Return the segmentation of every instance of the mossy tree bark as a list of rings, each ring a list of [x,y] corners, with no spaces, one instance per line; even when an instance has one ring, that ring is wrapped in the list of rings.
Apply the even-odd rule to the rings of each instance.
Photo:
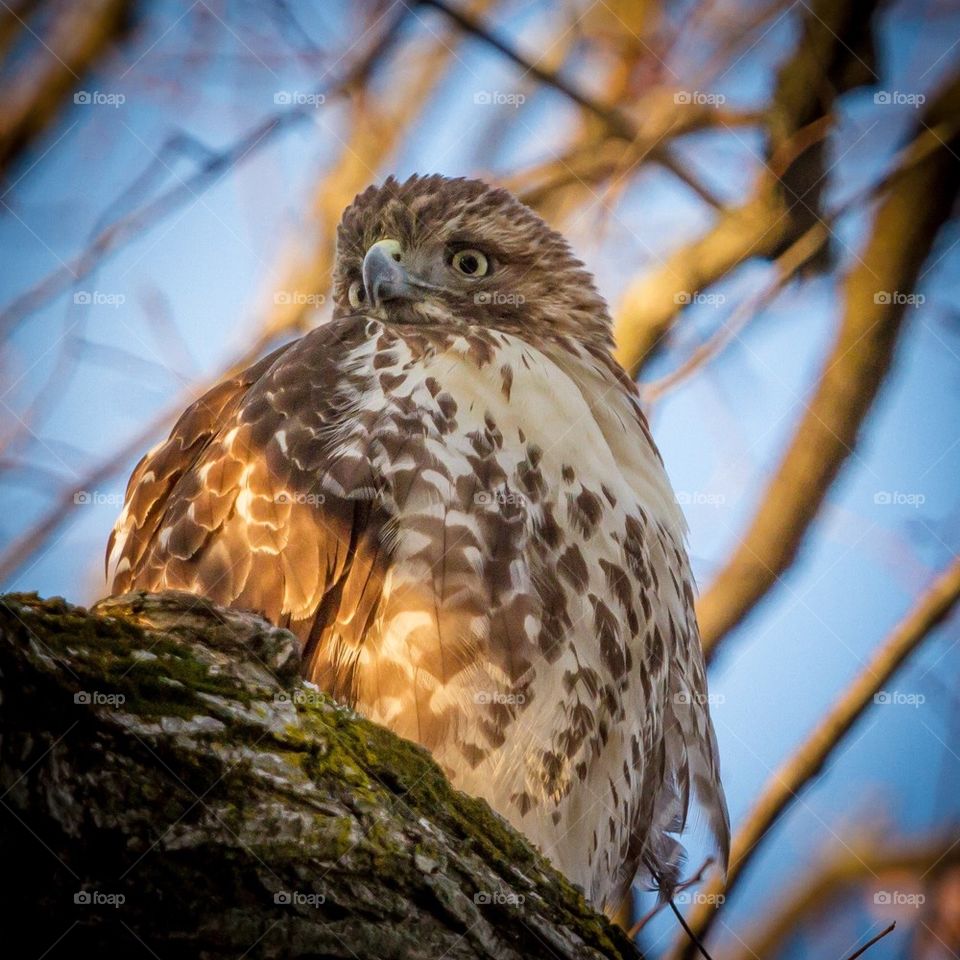
[[[54,957],[89,950],[108,956],[379,958],[589,958],[637,956],[624,934],[588,907],[572,887],[482,802],[454,791],[425,751],[343,708],[300,680],[296,639],[251,615],[217,608],[201,598],[171,594],[133,594],[103,602],[89,611],[59,601],[14,594],[0,600],[0,850],[10,889],[5,898],[5,938],[22,937],[34,956]]]

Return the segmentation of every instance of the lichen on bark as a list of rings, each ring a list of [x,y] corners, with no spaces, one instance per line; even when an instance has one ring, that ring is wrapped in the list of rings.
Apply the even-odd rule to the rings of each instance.
[[[589,908],[575,889],[483,802],[454,791],[426,751],[365,720],[300,679],[297,639],[251,614],[223,609],[190,594],[137,594],[105,600],[90,610],[22,593],[0,598],[0,855],[16,881],[6,899],[8,935],[22,936],[38,956],[75,955],[78,949],[177,957],[484,958],[638,956],[623,933]]]

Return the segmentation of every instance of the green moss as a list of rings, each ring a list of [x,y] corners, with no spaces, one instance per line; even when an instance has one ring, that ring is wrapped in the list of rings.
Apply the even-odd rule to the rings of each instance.
[[[584,925],[599,944],[612,949],[609,924],[586,905],[581,895],[562,877],[547,868],[544,861],[492,811],[486,802],[454,790],[426,750],[346,711],[334,711],[309,704],[297,706],[309,741],[320,734],[326,746],[322,753],[312,756],[305,767],[316,782],[347,779],[368,804],[382,807],[399,798],[419,816],[426,816],[452,834],[462,837],[484,860],[500,872],[508,873],[513,866],[528,874],[533,866],[541,891]],[[397,870],[399,861],[410,862],[408,849],[394,850],[385,827],[374,826],[368,838],[379,868]],[[344,778],[345,765],[358,773]]]
[[[442,848],[422,839],[413,850],[408,839],[397,832],[423,816],[507,878],[514,866],[532,878],[555,914],[575,919],[582,937],[612,951],[610,926],[587,907],[578,893],[482,802],[453,789],[427,751],[321,697],[305,702],[294,700],[297,720],[275,735],[264,737],[262,726],[229,723],[229,744],[277,754],[293,770],[310,778],[322,793],[333,796],[357,816],[326,816],[310,808],[311,825],[295,842],[283,840],[283,821],[253,807],[263,798],[249,763],[225,764],[210,750],[181,750],[172,739],[150,749],[176,770],[176,783],[149,774],[154,763],[132,749],[125,761],[142,764],[144,775],[131,777],[123,795],[109,799],[110,813],[120,820],[130,808],[152,810],[158,822],[177,823],[200,795],[216,805],[218,823],[236,835],[249,836],[252,825],[262,832],[263,857],[282,857],[284,863],[325,862],[333,866],[349,855],[351,876],[392,877],[397,889],[414,889],[423,884],[423,865],[443,858]],[[38,652],[24,653],[37,670],[62,686],[124,695],[123,711],[145,718],[210,716],[211,708],[204,694],[249,707],[257,697],[242,681],[213,671],[193,650],[219,628],[202,624],[160,632],[131,621],[123,608],[112,609],[110,616],[99,616],[68,605],[60,598],[48,601],[22,594],[0,597],[0,634],[19,644],[34,636]],[[40,659],[69,660],[70,671],[54,671]],[[137,657],[138,651],[150,651],[156,659]],[[356,831],[359,821],[364,828],[358,842]]]
[[[187,719],[210,710],[196,694],[204,693],[248,704],[253,699],[240,682],[211,672],[208,666],[191,656],[187,643],[172,640],[116,616],[104,617],[92,616],[82,608],[68,606],[61,598],[41,602],[34,594],[11,594],[0,598],[0,622],[6,621],[8,631],[13,634],[28,633],[39,641],[43,651],[56,657],[70,658],[72,670],[79,680],[78,691],[88,687],[104,694],[121,694],[124,698],[123,709],[144,718],[174,716]],[[138,659],[134,653],[146,649],[156,656],[155,660]]]

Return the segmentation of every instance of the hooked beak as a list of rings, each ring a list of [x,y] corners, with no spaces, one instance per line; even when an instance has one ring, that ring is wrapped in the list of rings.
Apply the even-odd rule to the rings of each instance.
[[[397,240],[386,239],[377,242],[370,247],[364,257],[362,268],[362,278],[368,302],[379,308],[385,301],[400,299],[413,299],[417,297],[416,285],[411,279],[400,260],[401,247]]]

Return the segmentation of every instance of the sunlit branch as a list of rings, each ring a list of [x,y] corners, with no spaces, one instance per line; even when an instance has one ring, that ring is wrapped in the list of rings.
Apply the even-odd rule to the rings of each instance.
[[[960,105],[960,79],[957,75],[930,107],[922,121],[923,129],[904,160],[906,171],[890,182],[882,198],[865,248],[843,283],[843,313],[838,333],[806,411],[749,527],[734,552],[701,599],[698,610],[705,653],[710,660],[725,636],[743,620],[790,566],[835,477],[856,446],[862,426],[889,369],[908,309],[907,296],[914,288],[940,228],[949,216],[953,200],[960,190],[960,165],[955,161],[960,139],[956,129],[946,141],[934,129],[942,116],[955,116]],[[915,152],[923,158],[914,163]]]
[[[23,59],[0,89],[0,172],[5,172],[24,150],[40,136],[63,106],[68,96],[107,49],[122,29],[133,5],[130,0],[73,0],[58,6],[49,18],[37,17],[37,23],[23,21],[30,13],[25,9],[19,13],[4,4],[7,30],[25,31],[35,38],[41,30],[36,55]]]
[[[544,69],[524,56],[472,17],[450,6],[442,0],[420,0],[421,5],[435,7],[465,30],[483,40],[516,64],[521,70],[562,93],[584,110],[601,120],[613,136],[629,141],[636,140],[639,131],[631,120],[615,107],[605,106],[587,95],[553,71]],[[720,200],[676,158],[668,147],[659,145],[649,147],[649,158],[666,168],[698,195],[703,200],[716,209],[722,206]]]
[[[846,734],[872,703],[875,695],[905,661],[950,614],[960,598],[960,560],[956,560],[933,584],[895,628],[858,675],[792,756],[770,778],[742,824],[734,835],[726,884],[715,880],[706,887],[703,903],[696,906],[689,919],[691,926],[702,939],[709,933],[718,914],[714,904],[715,895],[723,893],[729,898],[772,827],[790,807],[800,792],[820,771],[837,750]],[[689,958],[693,954],[683,949],[682,955]]]

